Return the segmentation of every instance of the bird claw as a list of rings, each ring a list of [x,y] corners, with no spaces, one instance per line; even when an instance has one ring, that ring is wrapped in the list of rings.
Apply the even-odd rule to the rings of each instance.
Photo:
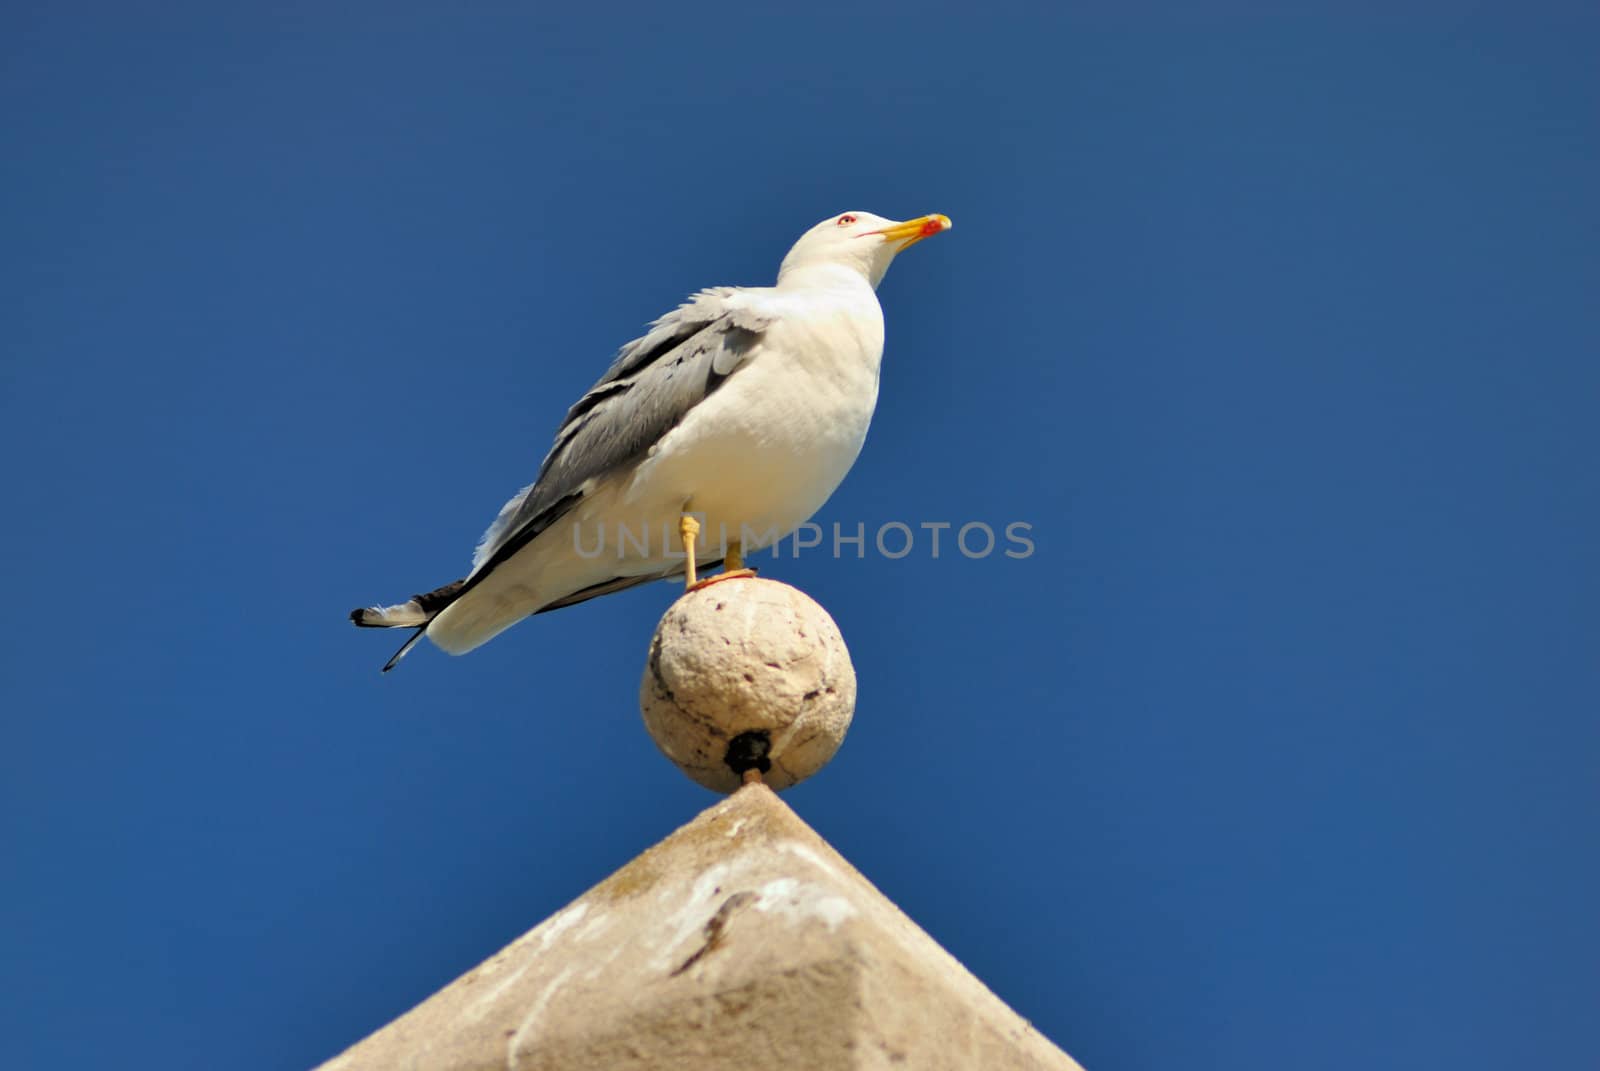
[[[742,578],[753,578],[757,576],[756,570],[749,568],[743,568],[734,570],[728,570],[700,580],[686,587],[686,593],[699,590],[721,581]]]

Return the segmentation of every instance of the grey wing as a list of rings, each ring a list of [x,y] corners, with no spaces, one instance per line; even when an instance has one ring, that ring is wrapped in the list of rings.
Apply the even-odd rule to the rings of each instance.
[[[648,333],[624,346],[604,376],[569,410],[533,484],[508,502],[479,545],[468,585],[508,558],[576,505],[600,478],[640,458],[750,357],[773,317],[754,307],[746,292],[731,287],[705,291],[654,323]]]

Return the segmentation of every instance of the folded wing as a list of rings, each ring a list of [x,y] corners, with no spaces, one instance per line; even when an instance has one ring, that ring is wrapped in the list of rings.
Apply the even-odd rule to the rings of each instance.
[[[478,545],[462,594],[575,506],[600,478],[641,458],[697,405],[735,374],[758,346],[773,317],[761,310],[753,292],[732,287],[703,291],[652,324],[650,332],[624,346],[604,376],[569,409],[534,483],[507,502]]]

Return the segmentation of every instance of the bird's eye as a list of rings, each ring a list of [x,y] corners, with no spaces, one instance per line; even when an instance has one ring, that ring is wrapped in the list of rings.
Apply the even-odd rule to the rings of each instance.
[[[837,221],[837,225],[844,226],[855,223],[857,220],[855,216],[850,214],[844,214]]]

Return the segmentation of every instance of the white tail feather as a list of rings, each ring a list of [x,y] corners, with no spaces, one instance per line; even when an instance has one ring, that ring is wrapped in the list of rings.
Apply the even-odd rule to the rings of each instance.
[[[417,627],[426,624],[429,618],[416,600],[412,599],[404,603],[384,607],[374,606],[357,611],[353,617],[358,625],[366,627]]]

